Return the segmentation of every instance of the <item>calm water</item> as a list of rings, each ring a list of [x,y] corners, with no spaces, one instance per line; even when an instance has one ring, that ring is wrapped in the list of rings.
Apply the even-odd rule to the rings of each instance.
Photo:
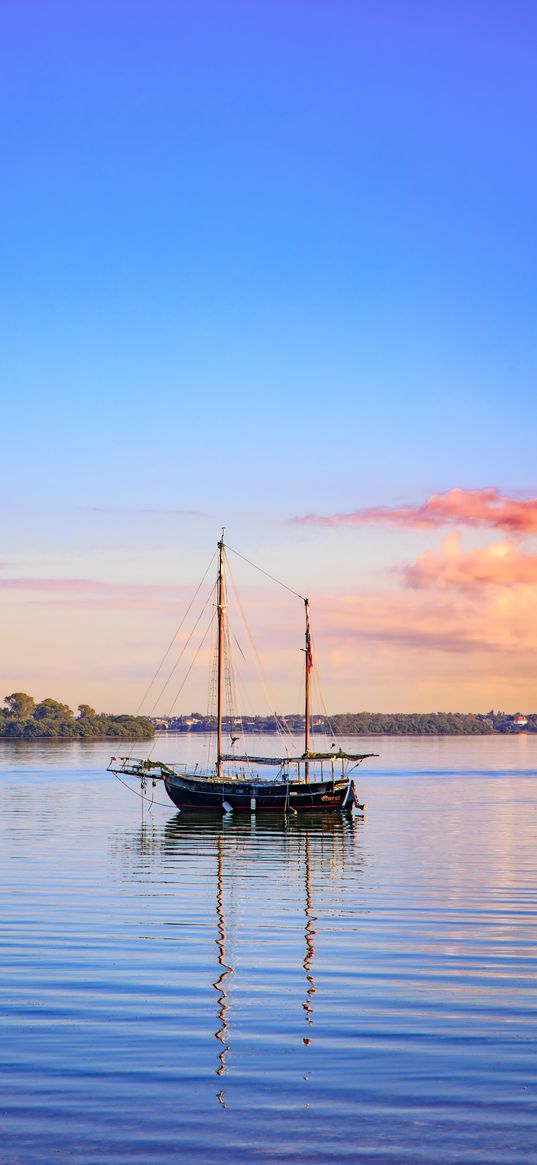
[[[537,738],[351,741],[353,746],[382,753],[364,769],[358,789],[369,805],[365,822],[333,818],[282,821],[264,817],[188,821],[169,804],[142,812],[141,802],[102,771],[111,751],[108,745],[0,745],[1,844],[1,1162],[45,1163],[282,1162],[502,1163],[537,1162],[536,949]],[[155,753],[171,760],[199,743],[180,739],[160,744]]]

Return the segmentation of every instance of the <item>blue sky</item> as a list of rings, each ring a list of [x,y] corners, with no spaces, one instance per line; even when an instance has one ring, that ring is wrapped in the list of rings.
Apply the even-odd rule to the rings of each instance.
[[[494,486],[508,496],[534,492],[535,274],[535,63],[537,12],[531,3],[205,3],[18,3],[3,5],[0,76],[4,178],[0,192],[3,232],[0,298],[3,325],[5,574],[14,576],[193,582],[223,523],[236,543],[322,595],[333,582],[332,562],[338,562],[338,585],[393,588],[393,570],[439,539],[399,529],[288,527],[292,515],[342,513],[369,506],[418,505],[435,492]],[[68,658],[52,679],[70,696]],[[7,661],[4,684],[28,686]],[[450,679],[441,699],[452,704]]]

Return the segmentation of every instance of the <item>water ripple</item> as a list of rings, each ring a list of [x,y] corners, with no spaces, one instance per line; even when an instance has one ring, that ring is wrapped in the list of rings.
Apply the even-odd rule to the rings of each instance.
[[[535,890],[537,742],[526,742],[518,757],[499,742],[485,739],[448,751],[444,742],[412,742],[390,743],[385,768],[364,778],[370,812],[364,822],[344,818],[199,820],[162,809],[140,818],[140,805],[101,773],[106,751],[100,746],[2,748],[1,756],[1,1056],[2,1163],[32,1165],[60,1159],[81,1165],[172,1162],[379,1163],[438,1165],[529,1165],[535,1161],[534,1130],[537,1113],[536,1023],[537,917]]]

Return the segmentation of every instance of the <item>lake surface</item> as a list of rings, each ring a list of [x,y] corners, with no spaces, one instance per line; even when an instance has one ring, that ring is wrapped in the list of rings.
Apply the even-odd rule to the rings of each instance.
[[[332,816],[284,821],[265,816],[202,820],[177,814],[159,785],[152,811],[104,771],[111,744],[0,744],[1,1006],[0,1099],[2,1163],[147,1163],[186,1162],[363,1163],[513,1165],[537,1161],[537,950],[536,945],[537,737],[506,738],[352,738],[352,749],[381,753],[363,768],[358,787],[369,808],[364,821]],[[160,740],[152,755],[171,760],[197,755],[199,738]],[[274,748],[274,739],[255,739],[260,753]]]

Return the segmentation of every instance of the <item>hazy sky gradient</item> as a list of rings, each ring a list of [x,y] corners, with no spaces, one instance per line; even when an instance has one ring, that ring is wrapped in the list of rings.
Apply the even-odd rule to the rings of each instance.
[[[536,275],[536,90],[537,8],[530,2],[266,2],[7,2],[1,14],[2,262],[0,270],[4,387],[2,417],[2,693],[21,688],[113,710],[134,709],[225,524],[230,542],[312,598],[327,703],[332,709],[537,708],[535,533],[487,528],[451,514],[446,526],[377,521],[340,523],[336,516],[424,507],[432,496],[494,487],[510,506],[535,497]],[[279,636],[262,631],[283,707],[291,711],[295,698]],[[182,710],[205,705],[201,680]],[[40,591],[23,580],[44,579]]]

